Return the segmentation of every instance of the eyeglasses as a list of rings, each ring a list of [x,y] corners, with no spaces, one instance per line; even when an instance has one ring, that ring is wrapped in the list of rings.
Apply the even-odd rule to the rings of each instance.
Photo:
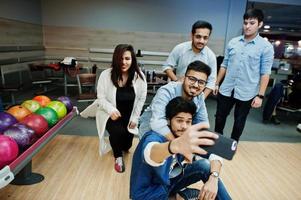
[[[186,76],[188,79],[190,84],[193,85],[197,82],[199,87],[204,86],[207,84],[207,81],[200,79],[198,79],[192,76]]]

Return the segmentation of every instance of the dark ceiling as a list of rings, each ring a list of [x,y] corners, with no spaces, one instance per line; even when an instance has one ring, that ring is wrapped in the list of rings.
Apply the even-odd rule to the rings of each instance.
[[[292,39],[300,40],[301,36],[301,6],[281,4],[268,3],[254,2],[249,1],[246,8],[257,8],[261,9],[264,13],[265,18],[264,21],[264,25],[269,25],[271,29],[262,29],[260,32],[265,35],[269,35],[272,37],[286,37]]]

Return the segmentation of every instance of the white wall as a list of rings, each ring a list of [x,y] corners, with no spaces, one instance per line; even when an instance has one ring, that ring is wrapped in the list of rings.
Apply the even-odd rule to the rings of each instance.
[[[39,0],[0,0],[0,17],[4,18],[33,23],[36,24],[41,24],[42,22],[41,9],[41,1]]]
[[[108,29],[120,31],[133,31],[154,32],[177,33],[190,34],[191,26],[195,21],[200,19],[209,21],[213,26],[213,37],[224,38],[226,34],[227,23],[231,26],[227,35],[232,37],[234,34],[238,35],[238,30],[242,23],[242,14],[245,10],[246,0],[212,0],[208,1],[204,0],[119,0],[106,1],[102,0],[88,0],[84,1],[68,0],[63,1],[59,0],[42,0],[43,25],[82,27]],[[227,22],[228,16],[228,12],[231,12],[230,23]],[[229,10],[230,5],[236,8]]]

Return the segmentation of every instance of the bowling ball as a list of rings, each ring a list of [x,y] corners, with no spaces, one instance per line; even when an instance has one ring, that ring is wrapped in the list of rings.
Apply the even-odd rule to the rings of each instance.
[[[8,113],[4,112],[0,112],[0,132],[3,133],[3,131],[9,127],[10,126],[16,123],[17,123],[17,119],[12,115]]]
[[[8,113],[12,115],[19,121],[20,121],[26,117],[27,115],[31,114],[30,110],[29,110],[26,108],[20,105],[16,105],[16,106],[11,107],[7,110],[7,114]]]
[[[35,136],[34,132],[35,131],[30,128],[22,124],[18,124],[14,125],[5,130],[3,134],[10,137],[15,140],[18,145],[20,151],[22,151],[26,149],[35,142],[37,137]]]
[[[59,118],[60,119],[61,119],[67,114],[67,110],[65,105],[62,102],[58,101],[52,101],[46,106],[53,109],[57,114]]]
[[[37,137],[40,137],[46,133],[48,129],[48,123],[44,117],[40,115],[36,114],[32,113],[34,114],[29,115],[20,122],[20,123],[24,124],[30,128],[33,129]]]
[[[72,102],[69,97],[63,96],[60,97],[59,96],[57,100],[60,101],[66,106],[68,114],[73,108],[73,106]]]
[[[1,169],[6,165],[10,164],[11,162],[17,158],[19,151],[17,143],[11,138],[5,135],[0,135],[0,169]]]
[[[56,112],[51,108],[47,107],[44,107],[40,108],[37,112],[36,110],[36,114],[38,114],[42,116],[46,119],[47,122],[49,127],[51,127],[57,123],[59,119]]]
[[[37,95],[39,96],[35,96],[32,100],[33,100],[37,101],[42,107],[48,106],[46,105],[51,102],[51,99],[49,97],[42,95]]]
[[[20,105],[26,108],[32,112],[33,113],[37,111],[41,106],[37,101],[33,100],[27,100],[25,101]]]

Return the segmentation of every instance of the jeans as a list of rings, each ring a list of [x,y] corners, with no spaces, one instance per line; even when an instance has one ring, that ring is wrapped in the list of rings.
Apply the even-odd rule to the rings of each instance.
[[[222,134],[223,134],[223,129],[224,129],[227,117],[235,104],[234,117],[234,123],[232,131],[231,138],[237,140],[235,141],[239,141],[239,139],[242,134],[246,121],[248,115],[250,110],[253,99],[246,101],[242,101],[234,98],[233,96],[229,97],[223,95],[219,93],[217,99],[217,105],[215,123],[215,132]]]
[[[191,164],[186,164],[184,167],[183,173],[180,175],[174,178],[170,179],[170,185],[168,189],[169,193],[169,196],[174,195],[180,191],[182,189],[188,186],[201,180],[204,183],[208,181],[210,174],[210,164],[209,160],[205,159],[202,159],[195,161]],[[217,194],[216,199],[221,200],[226,200],[231,199],[231,198],[226,189],[220,178],[218,180],[218,190]]]

